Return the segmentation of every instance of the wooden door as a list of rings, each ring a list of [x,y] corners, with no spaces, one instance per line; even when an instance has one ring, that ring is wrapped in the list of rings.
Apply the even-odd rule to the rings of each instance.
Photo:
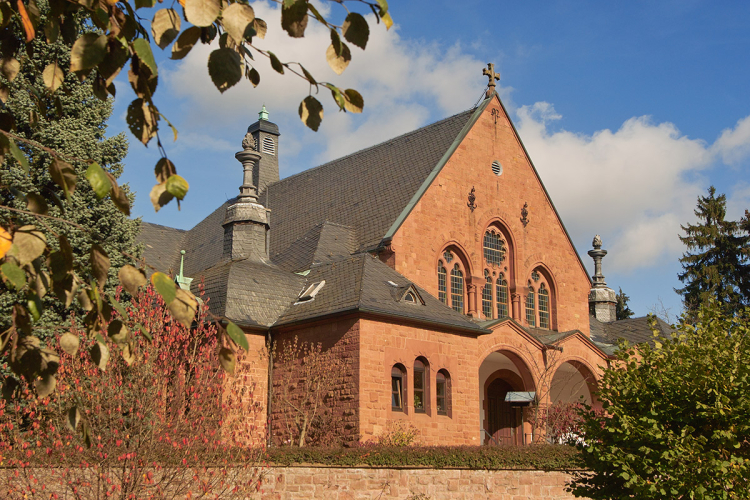
[[[488,425],[487,432],[492,436],[491,440],[492,444],[510,445],[518,445],[522,444],[519,428],[521,423],[521,415],[520,408],[511,406],[511,404],[505,401],[506,393],[514,389],[509,383],[502,379],[497,379],[489,385],[487,392],[487,419]]]

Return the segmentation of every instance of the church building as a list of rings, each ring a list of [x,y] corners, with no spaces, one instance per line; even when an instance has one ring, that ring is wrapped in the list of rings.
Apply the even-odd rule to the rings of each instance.
[[[197,294],[202,283],[212,313],[235,322],[245,331],[251,348],[239,362],[235,379],[252,388],[252,402],[259,411],[249,418],[261,437],[277,444],[287,439],[273,366],[264,348],[269,340],[278,344],[293,338],[322,345],[324,351],[342,360],[342,379],[325,403],[336,418],[336,432],[347,442],[375,440],[400,420],[419,430],[419,445],[527,444],[533,439],[528,404],[579,400],[596,405],[594,391],[620,337],[639,343],[652,338],[645,318],[615,321],[615,292],[606,285],[600,267],[605,254],[598,236],[590,253],[597,270],[592,280],[494,87],[494,71],[490,65],[490,87],[478,107],[290,177],[279,180],[280,132],[263,107],[258,121],[250,125],[237,157],[244,174],[239,195],[220,206],[188,232],[144,222],[141,235],[147,262],[165,273],[185,265],[178,280]]]

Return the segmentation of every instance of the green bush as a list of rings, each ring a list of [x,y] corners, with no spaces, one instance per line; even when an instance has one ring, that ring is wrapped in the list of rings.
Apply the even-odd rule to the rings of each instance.
[[[538,445],[519,447],[462,446],[458,447],[387,447],[375,445],[366,445],[358,448],[306,448],[290,447],[268,448],[266,460],[269,464],[285,466],[294,465],[318,465],[348,467],[360,466],[393,467],[463,468],[493,470],[504,469],[565,470],[579,469],[582,465],[579,453],[574,447],[561,445]]]

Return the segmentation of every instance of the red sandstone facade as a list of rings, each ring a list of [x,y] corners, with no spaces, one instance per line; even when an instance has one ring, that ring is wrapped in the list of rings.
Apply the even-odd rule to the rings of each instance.
[[[381,260],[435,297],[440,297],[438,268],[448,269],[444,302],[454,306],[450,288],[451,271],[460,272],[465,284],[461,311],[485,324],[490,333],[479,335],[420,323],[359,313],[330,317],[289,327],[270,329],[277,343],[297,336],[301,341],[320,342],[332,355],[347,359],[347,372],[327,402],[345,442],[376,440],[394,421],[406,421],[419,430],[418,444],[435,445],[525,444],[533,438],[527,414],[521,407],[505,401],[508,392],[529,392],[544,404],[560,400],[593,402],[591,392],[609,358],[589,340],[588,294],[592,285],[557,213],[499,99],[495,95],[481,111],[446,162],[393,231],[389,245],[378,252]],[[267,408],[268,371],[262,348],[265,338],[247,331],[255,340],[246,365],[256,385],[257,402]],[[267,414],[274,442],[286,442],[285,412],[273,399]],[[494,233],[504,247],[503,262],[488,264],[484,251],[486,233]],[[497,306],[500,290],[495,285],[501,274],[507,285],[507,315],[502,318]],[[541,299],[529,308],[529,286],[545,297],[548,315],[541,315]],[[394,366],[401,371],[399,401],[395,400]],[[487,280],[492,282],[490,295],[482,295]],[[501,176],[492,170],[493,161],[501,164]],[[446,262],[445,251],[449,250],[452,262]],[[482,298],[491,302],[490,314]]]

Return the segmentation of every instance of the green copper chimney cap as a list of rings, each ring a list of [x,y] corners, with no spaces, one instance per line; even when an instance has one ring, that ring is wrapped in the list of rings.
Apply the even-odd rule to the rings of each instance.
[[[181,254],[180,269],[179,275],[175,279],[175,281],[182,290],[190,291],[190,285],[194,278],[189,278],[184,276],[183,270],[184,266],[184,262],[185,250],[181,250],[180,253]]]
[[[263,120],[267,121],[269,116],[267,111],[264,104],[262,108],[262,109],[259,113],[259,120]]]

